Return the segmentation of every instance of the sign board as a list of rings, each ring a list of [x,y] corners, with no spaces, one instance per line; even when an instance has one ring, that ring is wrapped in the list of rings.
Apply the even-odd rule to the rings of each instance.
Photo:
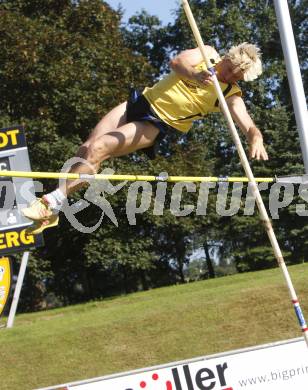
[[[212,390],[237,390],[241,389],[250,390],[303,390],[308,388],[308,350],[306,342],[302,339],[288,340],[283,342],[260,346],[253,348],[233,351],[226,353],[179,362],[111,376],[98,378],[86,381],[53,387],[47,389],[84,390]]]
[[[33,247],[43,246],[43,239],[42,235],[36,236],[28,236],[25,232],[26,227],[32,223],[21,214],[21,210],[28,205],[31,201],[35,199],[35,189],[33,180],[28,178],[17,178],[1,177],[1,171],[13,170],[16,171],[31,171],[30,163],[24,130],[22,126],[17,126],[13,127],[0,129],[0,255],[12,252],[23,251]]]
[[[1,259],[0,257],[0,317],[4,310],[10,293],[12,281],[12,270],[10,258],[6,257],[2,257]]]
[[[4,230],[0,230],[0,253],[14,253],[19,251],[23,251],[27,250],[32,247],[39,247],[44,245],[43,236],[41,235],[34,235],[26,233],[26,228],[20,227],[15,227],[13,228]]]

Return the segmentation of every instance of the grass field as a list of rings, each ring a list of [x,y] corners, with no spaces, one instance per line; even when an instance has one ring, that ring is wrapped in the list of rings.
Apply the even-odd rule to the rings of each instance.
[[[296,337],[301,335],[282,274],[278,268],[266,271],[236,275],[205,281],[159,289],[96,302],[43,312],[16,316],[14,329],[0,329],[0,390],[32,389],[104,375],[204,355]],[[288,267],[304,312],[308,317],[308,264]]]

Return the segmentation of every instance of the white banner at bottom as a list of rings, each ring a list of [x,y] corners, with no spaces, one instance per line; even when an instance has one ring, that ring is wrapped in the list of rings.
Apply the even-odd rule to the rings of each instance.
[[[151,369],[147,369],[111,377],[90,380],[86,383],[68,385],[66,389],[80,390],[208,390],[308,390],[308,349],[304,340],[298,339],[283,344],[269,345],[250,350],[240,350],[224,354],[206,357],[196,361],[176,363]]]

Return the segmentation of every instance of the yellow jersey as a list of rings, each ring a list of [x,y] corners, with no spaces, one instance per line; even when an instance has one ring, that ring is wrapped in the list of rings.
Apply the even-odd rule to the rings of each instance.
[[[171,73],[157,83],[152,87],[144,89],[143,94],[150,104],[155,113],[167,124],[183,132],[188,132],[195,120],[201,119],[211,112],[216,112],[220,111],[218,98],[213,84],[203,86],[196,82],[182,77],[172,71]],[[242,95],[241,90],[237,84],[228,84],[220,82],[219,83],[226,98],[235,94]],[[196,69],[205,70],[207,65],[203,62],[196,66]]]

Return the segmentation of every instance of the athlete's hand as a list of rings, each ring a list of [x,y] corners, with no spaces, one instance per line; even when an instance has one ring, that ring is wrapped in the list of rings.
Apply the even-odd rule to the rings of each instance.
[[[194,74],[194,78],[199,84],[207,86],[208,85],[212,84],[213,82],[212,74],[208,71],[207,70],[201,71],[195,70]]]
[[[264,146],[263,141],[263,137],[258,134],[251,136],[248,141],[249,143],[249,157],[253,159],[262,160],[268,160],[268,155]]]

